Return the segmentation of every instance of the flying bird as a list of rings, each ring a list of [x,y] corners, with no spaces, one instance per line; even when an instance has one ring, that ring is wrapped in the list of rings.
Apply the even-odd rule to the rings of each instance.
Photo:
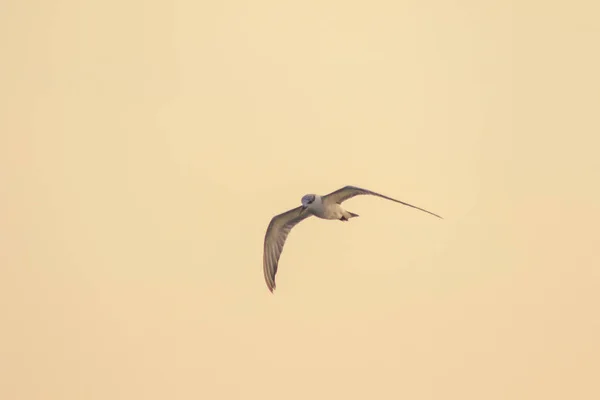
[[[264,242],[263,267],[264,275],[267,286],[271,293],[276,287],[275,278],[278,268],[278,263],[287,237],[292,228],[303,220],[313,215],[321,219],[346,221],[359,216],[342,208],[341,204],[345,201],[358,195],[370,195],[379,197],[411,207],[441,218],[441,216],[426,210],[372,191],[352,186],[346,186],[324,196],[313,194],[307,194],[302,197],[300,206],[275,216],[271,220],[266,232]]]

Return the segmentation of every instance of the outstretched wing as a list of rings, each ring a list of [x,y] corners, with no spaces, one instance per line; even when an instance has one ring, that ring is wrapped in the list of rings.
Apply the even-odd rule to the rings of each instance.
[[[346,186],[329,194],[324,196],[323,201],[325,202],[342,204],[341,203],[355,196],[360,195],[371,195],[379,197],[399,203],[422,211],[428,213],[437,217],[442,219],[442,217],[434,213],[421,208],[386,196],[375,192],[360,188],[352,186]]]
[[[273,217],[266,231],[264,243],[263,266],[265,280],[268,287],[271,292],[276,288],[275,277],[278,267],[278,262],[288,235],[292,228],[298,223],[312,215],[306,211],[300,215],[300,211],[302,207],[298,207]]]

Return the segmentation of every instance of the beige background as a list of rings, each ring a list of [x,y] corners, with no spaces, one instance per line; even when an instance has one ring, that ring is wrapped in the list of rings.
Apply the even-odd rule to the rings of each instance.
[[[600,399],[600,259],[598,255],[600,212],[598,7],[593,2],[523,1],[205,1],[3,1],[1,6],[0,123],[0,399]],[[346,224],[309,219],[292,232],[282,257],[276,295],[269,294],[262,275],[262,240],[270,217],[297,205],[305,192],[325,193],[347,184],[363,186],[441,213],[444,221],[376,198],[355,198],[346,207],[362,216]]]

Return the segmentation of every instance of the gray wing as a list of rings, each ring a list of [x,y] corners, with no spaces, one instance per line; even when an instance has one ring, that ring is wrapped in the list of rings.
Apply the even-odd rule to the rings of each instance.
[[[278,262],[288,235],[292,228],[298,223],[312,215],[306,211],[299,215],[302,207],[298,207],[278,215],[272,218],[266,232],[264,242],[263,267],[264,275],[266,283],[272,293],[276,286],[275,281],[275,277],[278,267]]]
[[[341,204],[343,202],[355,196],[360,195],[371,195],[379,197],[399,203],[422,211],[428,213],[437,217],[442,219],[442,217],[434,213],[421,208],[386,196],[375,192],[360,188],[352,186],[346,186],[342,188],[324,196],[324,202],[335,203]]]

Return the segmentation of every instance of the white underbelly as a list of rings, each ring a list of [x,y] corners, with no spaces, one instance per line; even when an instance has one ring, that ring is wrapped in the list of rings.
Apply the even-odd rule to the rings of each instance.
[[[319,218],[326,219],[340,219],[344,214],[343,210],[339,204],[333,204],[326,207],[319,207],[312,210],[313,215]]]

